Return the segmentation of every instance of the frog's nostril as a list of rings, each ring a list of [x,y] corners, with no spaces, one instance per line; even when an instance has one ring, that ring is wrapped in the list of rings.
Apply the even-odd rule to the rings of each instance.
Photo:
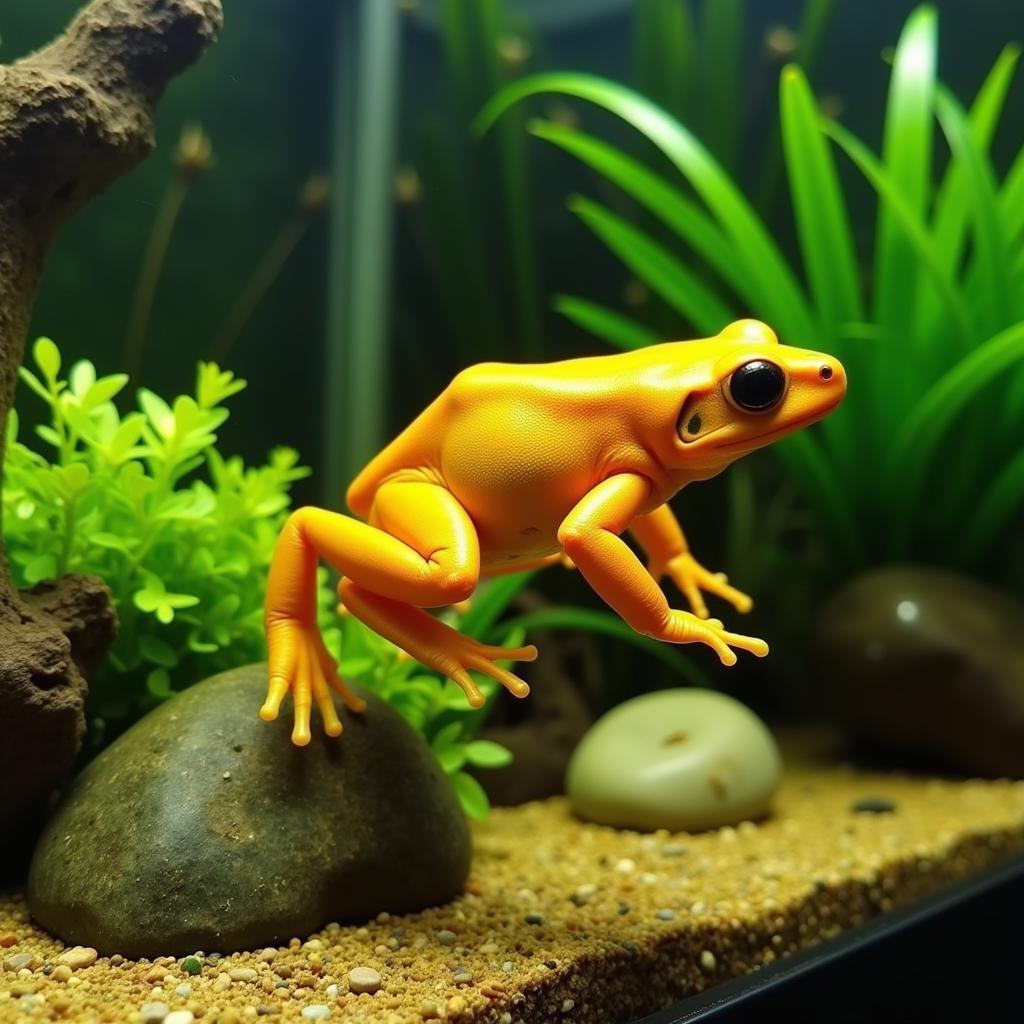
[[[821,366],[819,370],[819,375],[821,379],[826,381],[832,378],[833,374],[833,370],[832,367],[826,364]]]

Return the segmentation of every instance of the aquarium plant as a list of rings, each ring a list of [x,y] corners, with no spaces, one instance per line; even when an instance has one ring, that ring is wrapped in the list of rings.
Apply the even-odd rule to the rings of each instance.
[[[759,316],[793,344],[819,346],[841,357],[852,381],[846,403],[817,433],[800,433],[777,448],[813,505],[836,572],[848,571],[875,560],[912,558],[975,566],[991,552],[1024,502],[1024,460],[1018,444],[1024,416],[1024,148],[1001,181],[988,154],[1020,52],[1010,45],[1001,53],[968,110],[936,77],[937,15],[924,5],[909,16],[893,56],[881,157],[821,110],[801,68],[789,64],[780,77],[781,137],[799,247],[800,263],[791,262],[735,182],[691,129],[625,85],[588,75],[563,72],[535,75],[508,86],[491,100],[477,122],[481,132],[528,95],[555,93],[587,100],[622,118],[668,159],[673,174],[665,176],[599,138],[551,120],[531,121],[530,132],[574,156],[641,205],[672,234],[668,245],[601,203],[576,195],[569,207],[620,260],[675,310],[681,324],[711,334],[739,313]],[[567,317],[620,348],[646,344],[658,335],[650,325],[584,297],[561,295],[554,306]],[[837,150],[855,165],[875,192],[877,211],[873,252],[859,252],[836,165]],[[868,282],[861,279],[864,261],[872,267]]]

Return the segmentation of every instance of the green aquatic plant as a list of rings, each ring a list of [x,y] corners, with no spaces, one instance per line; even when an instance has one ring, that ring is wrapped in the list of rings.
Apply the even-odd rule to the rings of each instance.
[[[129,382],[125,373],[99,377],[88,359],[75,363],[63,377],[60,351],[51,339],[39,338],[32,348],[35,371],[22,367],[21,381],[47,405],[50,419],[35,429],[45,449],[37,451],[19,437],[17,413],[10,414],[3,501],[6,546],[16,584],[23,587],[70,572],[93,573],[110,586],[121,627],[108,657],[89,684],[94,744],[103,742],[94,720],[120,727],[172,692],[220,670],[265,657],[262,627],[263,588],[277,532],[286,513],[292,483],[308,474],[291,448],[275,448],[265,465],[247,468],[239,457],[224,458],[216,449],[216,432],[229,417],[225,402],[246,384],[210,362],[199,364],[194,395],[180,395],[170,404],[147,388],[138,391],[138,408],[121,416],[113,401]]]
[[[1018,444],[1024,419],[1024,147],[1000,182],[988,153],[1020,53],[1015,45],[1003,50],[968,111],[936,78],[937,16],[927,5],[911,13],[894,54],[880,158],[835,120],[823,116],[801,68],[789,64],[780,78],[781,136],[804,280],[728,173],[689,129],[639,93],[595,76],[563,72],[536,75],[506,87],[490,101],[476,123],[481,131],[525,97],[552,92],[587,100],[624,119],[669,160],[674,177],[664,177],[603,140],[549,120],[532,121],[530,132],[568,152],[622,190],[670,231],[674,244],[667,245],[602,204],[577,196],[569,207],[626,266],[674,309],[683,330],[712,334],[737,315],[755,315],[771,323],[788,343],[832,351],[846,363],[851,381],[847,402],[816,431],[797,434],[775,447],[815,508],[837,570],[844,571],[873,560],[918,557],[972,566],[992,550],[1024,503],[1024,459]],[[833,153],[836,146],[864,174],[877,199],[877,215],[870,281],[866,283]],[[642,345],[657,338],[653,327],[585,298],[559,295],[554,306],[573,321],[621,348]],[[935,175],[934,125],[937,121],[948,150],[942,174]]]

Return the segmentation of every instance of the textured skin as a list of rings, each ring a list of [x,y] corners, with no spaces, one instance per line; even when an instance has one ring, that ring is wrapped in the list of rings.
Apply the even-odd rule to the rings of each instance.
[[[538,365],[480,364],[460,373],[446,390],[361,472],[348,491],[348,505],[360,520],[314,508],[298,509],[284,526],[272,563],[265,606],[271,680],[261,716],[272,721],[289,689],[295,704],[294,743],[308,743],[310,703],[317,700],[329,735],[342,731],[327,691],[333,687],[354,711],[361,705],[339,679],[315,628],[315,568],[321,556],[343,575],[338,594],[347,610],[417,659],[449,676],[464,689],[473,707],[483,702],[469,669],[486,672],[519,697],[529,692],[523,680],[493,664],[498,659],[533,660],[536,648],[493,648],[464,637],[421,610],[466,600],[481,577],[519,571],[569,557],[600,596],[635,630],[672,643],[702,642],[712,647],[725,665],[735,663],[734,647],[764,656],[765,642],[725,631],[720,620],[708,618],[701,590],[718,595],[745,612],[751,600],[695,561],[667,501],[686,484],[714,476],[738,457],[824,416],[840,402],[846,389],[844,369],[833,357],[781,345],[766,325],[750,320],[733,323],[712,339],[659,344],[631,352]],[[728,398],[728,382],[735,369],[755,359],[767,359],[783,369],[787,386],[781,401],[768,412],[745,413]],[[657,581],[666,574],[683,590],[694,612],[671,610]],[[646,568],[619,535],[629,529],[648,557]]]

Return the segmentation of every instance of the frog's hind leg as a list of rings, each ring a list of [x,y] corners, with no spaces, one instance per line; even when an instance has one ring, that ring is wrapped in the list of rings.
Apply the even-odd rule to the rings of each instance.
[[[469,673],[474,669],[496,680],[517,697],[526,697],[530,688],[521,678],[494,663],[499,660],[533,661],[537,655],[536,647],[505,648],[483,644],[463,634],[416,607],[383,597],[345,577],[339,585],[339,597],[350,613],[423,664],[435,669],[450,678],[462,688],[471,707],[481,707],[485,701],[483,695]]]
[[[461,638],[457,641],[429,628],[435,620],[415,608],[445,606],[468,597],[478,584],[480,562],[479,543],[472,521],[451,493],[440,485],[414,480],[389,482],[379,489],[367,522],[317,508],[302,508],[289,517],[278,541],[271,566],[265,609],[269,667],[268,695],[260,714],[269,721],[276,717],[284,696],[291,690],[295,708],[294,742],[308,744],[310,708],[314,698],[322,709],[329,734],[336,735],[342,728],[332,709],[328,688],[334,688],[353,711],[361,710],[362,702],[344,687],[322,645],[316,626],[315,580],[318,557],[322,557],[363,591],[407,611],[398,616],[404,626],[396,633],[379,615],[368,614],[381,624],[380,632],[431,665],[450,670],[456,681],[465,682],[468,667],[476,668],[480,659],[489,657],[490,649]],[[361,604],[357,594],[345,602],[356,615]],[[529,657],[532,648],[493,657]],[[505,683],[521,689],[519,680]]]
[[[468,671],[477,670],[492,677],[517,696],[525,696],[529,691],[527,684],[512,673],[494,664],[495,660],[533,660],[537,654],[535,646],[508,649],[486,645],[464,635],[420,609],[424,607],[437,607],[468,599],[480,576],[479,544],[474,526],[463,508],[449,491],[434,484],[414,482],[393,482],[379,489],[369,516],[369,524],[397,538],[438,567],[439,585],[434,596],[389,594],[354,573],[345,575],[339,586],[339,599],[349,612],[422,663],[450,677],[464,690],[471,706],[481,706],[483,697]]]

